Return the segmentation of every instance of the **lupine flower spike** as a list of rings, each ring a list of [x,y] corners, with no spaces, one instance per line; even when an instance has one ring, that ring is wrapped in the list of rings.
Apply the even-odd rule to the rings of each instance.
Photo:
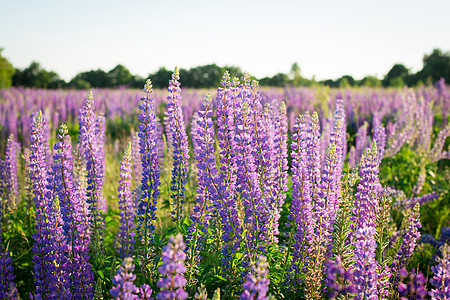
[[[151,298],[152,290],[148,285],[144,284],[141,288],[137,288],[133,281],[137,278],[133,273],[135,267],[133,263],[133,259],[130,257],[126,257],[123,261],[117,272],[117,275],[112,279],[113,286],[110,291],[110,295],[115,299],[120,300],[134,300],[145,299],[149,300],[154,298]]]
[[[404,267],[400,271],[400,276],[409,280],[408,282],[399,282],[398,287],[399,294],[403,297],[400,297],[401,300],[405,300],[412,299],[422,300],[427,299],[426,297],[428,293],[425,286],[427,282],[426,278],[420,270],[417,274],[413,268],[410,275]]]
[[[91,244],[94,253],[100,253],[103,249],[104,226],[103,213],[104,206],[102,203],[104,199],[102,195],[103,177],[103,160],[102,147],[98,142],[97,135],[99,131],[97,125],[97,118],[94,111],[95,110],[92,92],[90,92],[79,113],[80,133],[80,139],[86,165],[87,177],[87,187],[86,194],[88,202],[90,206],[92,235]]]
[[[120,176],[118,192],[119,199],[120,219],[120,227],[117,240],[118,246],[118,251],[121,258],[131,256],[134,251],[134,242],[135,230],[134,219],[135,215],[132,195],[131,192],[131,173],[132,175],[131,162],[132,158],[131,141],[128,145],[123,157],[120,168]]]
[[[269,271],[268,268],[267,260],[265,256],[260,256],[257,261],[252,267],[251,271],[247,277],[247,281],[243,284],[244,290],[240,297],[241,300],[253,300],[257,299],[262,300],[268,300],[267,294],[269,289],[269,285],[270,281],[267,277]]]
[[[431,269],[434,273],[434,275],[430,282],[434,287],[429,293],[429,295],[433,300],[442,299],[450,299],[450,248],[449,244],[445,244],[439,248],[441,249],[442,257],[437,257],[436,260],[438,263],[438,265],[432,266]]]
[[[172,217],[176,224],[177,232],[180,232],[181,228],[181,223],[184,213],[185,191],[186,191],[187,175],[189,164],[189,152],[188,143],[182,108],[181,98],[180,78],[178,68],[176,68],[169,83],[168,90],[169,94],[167,98],[168,102],[167,104],[166,123],[168,124],[167,133],[171,138],[173,149],[173,163],[171,187],[171,197]]]
[[[89,261],[89,251],[90,235],[88,205],[84,197],[80,197],[80,191],[75,187],[72,172],[72,148],[68,133],[68,128],[64,123],[60,127],[58,137],[59,141],[55,144],[54,149],[53,169],[55,174],[55,189],[58,196],[59,203],[63,224],[64,234],[66,238],[67,246],[69,250],[67,254],[69,267],[69,273],[71,277],[71,287],[73,298],[87,298],[92,297],[93,293],[94,278]]]
[[[145,96],[141,97],[139,107],[141,111],[139,115],[139,140],[142,168],[142,176],[140,193],[140,197],[138,205],[137,217],[138,225],[137,232],[143,254],[146,260],[150,250],[150,245],[153,241],[153,236],[155,228],[154,223],[156,219],[157,201],[159,194],[160,176],[159,169],[158,152],[156,142],[154,106],[154,98],[150,97],[153,91],[151,81],[148,79],[144,87]]]
[[[161,289],[156,298],[159,299],[172,299],[183,300],[188,298],[188,293],[183,289],[186,284],[186,280],[183,274],[187,271],[184,263],[186,256],[184,252],[185,246],[182,235],[179,234],[175,237],[170,237],[167,245],[163,248],[162,261],[162,265],[158,268],[158,272],[163,276],[157,281],[157,286]]]

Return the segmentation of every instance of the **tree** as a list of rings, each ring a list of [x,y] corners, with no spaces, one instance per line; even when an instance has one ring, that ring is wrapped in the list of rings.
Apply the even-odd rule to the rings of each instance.
[[[112,87],[125,86],[130,86],[133,76],[129,70],[127,68],[120,64],[117,65],[117,66],[112,69],[108,72],[109,79],[109,83]]]
[[[145,79],[138,75],[133,75],[133,76],[130,81],[130,88],[135,88],[140,89],[144,86],[146,79]]]
[[[241,69],[235,66],[230,66],[220,67],[215,64],[209,64],[195,67],[188,69],[180,68],[180,75],[183,87],[196,88],[214,88],[219,86],[224,72],[228,70],[231,76],[240,78],[244,75]],[[154,88],[166,88],[172,75],[172,71],[168,70],[164,67],[160,67],[158,71],[153,74],[149,74],[149,77],[152,81]]]
[[[363,78],[360,83],[360,86],[364,86],[369,87],[376,88],[381,86],[381,80],[374,76],[373,76],[370,75]]]
[[[0,88],[7,88],[11,86],[12,84],[12,78],[15,72],[15,70],[11,63],[5,58],[1,55],[3,48],[0,48]]]
[[[300,72],[301,70],[297,62],[295,62],[291,67],[291,76],[294,78],[300,76]]]
[[[13,77],[13,85],[16,86],[30,87],[43,88],[48,88],[52,89],[61,88],[65,86],[65,82],[59,76],[56,72],[52,71],[48,71],[42,68],[38,62],[33,61],[28,67],[22,70],[17,69]]]
[[[215,87],[219,86],[223,73],[220,67],[215,64],[210,64],[208,65],[199,66],[188,69],[190,70],[182,69],[180,71],[180,76],[185,87],[198,88],[208,88]]]
[[[75,77],[69,82],[68,86],[71,88],[76,89],[84,89],[86,90],[91,88],[91,87],[90,83],[83,79],[79,77]]]
[[[391,81],[397,83],[399,83],[399,79],[392,80],[395,78],[399,78],[404,82],[406,81],[404,80],[410,76],[410,72],[408,68],[407,68],[402,64],[395,64],[390,70],[387,74],[382,81],[383,86],[385,87],[390,86]]]
[[[355,85],[355,80],[352,76],[348,75],[345,75],[343,76],[337,80],[338,86],[342,88],[351,87]]]
[[[78,78],[83,80],[87,82],[92,86],[90,87],[101,88],[113,87],[110,76],[104,71],[100,69],[96,69],[98,70],[93,70],[77,74],[72,80],[73,81],[78,79]]]
[[[261,86],[283,87],[289,84],[290,80],[288,76],[286,74],[282,73],[278,73],[272,77],[266,77],[261,79],[259,83],[260,83]]]
[[[320,83],[331,88],[334,88],[339,87],[339,82],[337,81],[333,81],[332,79],[328,79],[326,80],[321,81],[318,83]]]
[[[168,70],[164,67],[160,67],[157,72],[148,76],[152,81],[153,87],[156,88],[167,88],[172,75],[172,71]]]
[[[430,55],[424,55],[423,62],[423,69],[418,72],[418,80],[425,82],[429,81],[436,82],[442,77],[444,78],[446,82],[450,83],[450,51],[443,52],[439,49],[434,49]]]
[[[388,86],[392,87],[401,88],[406,85],[405,84],[403,77],[399,76],[390,79],[389,82]]]

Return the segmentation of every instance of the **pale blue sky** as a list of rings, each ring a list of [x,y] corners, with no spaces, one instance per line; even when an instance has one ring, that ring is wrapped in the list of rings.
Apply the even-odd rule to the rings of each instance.
[[[395,62],[403,63],[414,71],[421,70],[423,54],[431,52],[434,47],[450,51],[450,0],[417,1],[413,0],[351,1],[287,1],[283,0],[263,1],[199,1],[131,1],[42,0],[38,1],[10,0],[0,0],[0,47],[4,48],[3,55],[9,59],[15,67],[24,68],[34,60],[40,62],[46,69],[55,71],[66,80],[83,71],[100,68],[107,71],[119,63],[123,64],[133,73],[144,77],[162,66],[172,69],[176,66],[184,68],[210,63],[236,65],[257,77],[270,76],[278,72],[289,72],[291,64],[298,61],[303,76],[319,79],[336,78],[348,73],[358,79],[366,75],[384,76]]]

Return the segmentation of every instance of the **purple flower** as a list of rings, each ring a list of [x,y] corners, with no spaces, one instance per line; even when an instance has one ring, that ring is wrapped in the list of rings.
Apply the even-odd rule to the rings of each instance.
[[[13,261],[8,252],[3,249],[2,238],[2,234],[1,230],[2,228],[0,225],[0,299],[8,299],[17,300],[17,290],[16,285],[14,282],[15,276],[13,273],[13,268],[12,263]],[[0,223],[2,223],[3,208],[0,201]]]
[[[167,134],[171,136],[171,138],[173,149],[173,163],[171,187],[171,197],[172,201],[171,204],[172,208],[171,213],[173,219],[176,223],[177,232],[180,232],[182,224],[181,223],[183,217],[184,211],[185,193],[187,180],[187,176],[189,164],[189,149],[181,102],[182,97],[179,79],[180,80],[178,68],[175,68],[172,78],[169,82],[168,93],[169,91],[166,115],[166,121],[168,125]]]
[[[355,144],[356,154],[356,158],[359,159],[363,154],[369,146],[369,137],[367,134],[368,127],[368,123],[364,121],[364,124],[358,128],[358,132],[357,132]]]
[[[405,198],[398,201],[394,204],[394,206],[400,209],[410,209],[414,207],[417,202],[420,206],[425,203],[433,201],[439,198],[441,196],[435,192],[431,192],[433,193],[426,194],[418,197],[414,197],[409,199]]]
[[[295,229],[294,240],[293,263],[293,267],[297,276],[301,273],[306,260],[306,251],[312,243],[312,237],[314,230],[312,215],[312,201],[311,194],[312,190],[311,179],[311,174],[308,162],[308,135],[309,127],[304,116],[300,115],[297,119],[297,123],[293,126],[292,142],[291,146],[292,150],[291,154],[292,158],[292,179],[293,183],[292,188],[292,194],[291,211],[288,217]]]
[[[379,297],[383,297],[388,298],[391,290],[392,289],[390,280],[392,276],[391,270],[387,265],[381,266],[383,265],[379,265],[377,266],[378,270],[378,279],[377,285],[378,293]]]
[[[281,102],[280,108],[271,114],[275,115],[269,119],[266,115],[264,127],[267,129],[267,134],[270,140],[269,140],[271,152],[270,158],[271,162],[270,177],[270,182],[265,186],[269,191],[271,217],[270,223],[272,228],[269,231],[270,235],[273,240],[272,243],[276,244],[279,240],[275,236],[279,234],[278,226],[279,226],[278,222],[284,201],[286,197],[287,186],[288,168],[287,127],[286,107],[284,102]]]
[[[189,254],[190,266],[193,267],[199,259],[198,254],[203,249],[203,245],[205,241],[208,230],[208,225],[211,218],[210,206],[212,205],[213,199],[217,201],[217,176],[218,172],[216,167],[215,158],[214,131],[212,118],[212,106],[211,95],[207,94],[195,121],[197,125],[196,139],[195,140],[196,144],[195,149],[198,171],[197,175],[198,179],[198,184],[196,201],[191,218],[193,224],[188,229],[187,241]]]
[[[237,80],[233,88],[231,86],[229,73],[226,71],[223,76],[221,83],[222,87],[218,88],[216,100],[217,110],[217,119],[220,168],[220,172],[216,181],[217,186],[216,193],[212,194],[212,202],[222,221],[221,225],[223,232],[222,238],[224,243],[222,252],[223,256],[223,265],[227,268],[233,253],[239,252],[242,229],[238,220],[238,215],[235,198],[236,172],[235,160],[233,159],[236,142],[235,138],[236,134],[237,112],[240,108],[241,102],[236,96],[238,92]]]
[[[244,76],[244,83],[240,94],[243,98],[241,107],[237,114],[235,143],[233,162],[237,169],[236,190],[240,198],[244,212],[244,219],[243,224],[247,231],[246,239],[247,247],[246,255],[252,260],[258,252],[264,252],[267,245],[269,218],[268,206],[263,198],[261,187],[260,176],[258,169],[259,162],[255,159],[254,152],[257,148],[254,137],[255,125],[252,114],[257,113],[252,110],[250,103],[252,95],[249,74]]]
[[[47,168],[51,168],[52,158],[51,149],[49,143],[51,133],[50,132],[50,128],[48,120],[48,110],[47,110],[43,112],[47,114],[42,118],[43,124],[43,141],[45,152],[45,159]]]
[[[450,248],[448,244],[445,244],[439,248],[441,251],[443,256],[435,258],[439,265],[432,266],[431,269],[434,273],[434,275],[430,282],[435,288],[430,291],[429,294],[433,300],[442,299],[450,299]]]
[[[349,152],[348,167],[351,168],[352,168],[356,166],[357,157],[356,152],[356,148],[353,146],[352,145]]]
[[[13,134],[7,140],[5,157],[4,166],[6,174],[6,195],[5,199],[7,199],[8,203],[7,207],[3,207],[4,211],[16,208],[18,204],[19,198],[19,193],[17,175],[17,169],[18,163],[17,156],[20,151],[20,146],[15,140]]]
[[[325,263],[326,268],[325,283],[327,290],[328,297],[331,299],[336,299],[339,295],[343,295],[355,293],[356,291],[355,287],[353,283],[353,271],[350,269],[347,270],[345,269],[339,256],[337,256],[334,260],[330,260]]]
[[[311,198],[313,201],[317,201],[318,194],[319,190],[319,185],[321,178],[321,156],[320,131],[319,118],[317,112],[313,112],[311,116],[311,125],[312,126],[308,127],[307,144],[308,168],[310,173],[311,189]]]
[[[273,151],[281,152],[281,149],[275,149],[275,125],[270,116],[270,106],[263,107],[261,101],[261,95],[258,89],[259,85],[258,81],[250,81],[250,76],[247,72],[243,78],[243,83],[241,93],[244,102],[248,105],[249,119],[252,121],[247,124],[253,129],[247,133],[251,140],[252,153],[256,173],[256,177],[259,184],[259,188],[261,195],[259,201],[261,206],[258,210],[261,217],[255,222],[259,223],[262,231],[267,231],[255,239],[261,240],[263,245],[260,246],[260,251],[264,251],[265,247],[271,244],[275,244],[277,240],[280,203],[284,201],[277,196],[273,197],[273,191],[277,195],[278,183],[273,182],[276,170],[276,163],[280,164],[277,153]],[[281,128],[279,123],[278,130],[285,130]]]
[[[403,278],[409,277],[409,281],[405,283],[403,282],[399,282],[398,287],[399,294],[403,297],[399,298],[402,300],[415,299],[422,300],[427,299],[426,297],[428,293],[426,289],[426,284],[427,280],[421,271],[415,272],[415,269],[412,269],[411,273],[408,273],[406,269],[402,268],[400,271],[400,276]]]
[[[30,177],[33,183],[33,191],[35,195],[36,213],[36,231],[33,235],[34,242],[33,247],[33,258],[34,280],[36,287],[36,297],[52,299],[67,299],[71,297],[69,286],[69,279],[68,264],[66,254],[68,249],[63,230],[63,223],[60,212],[58,198],[54,198],[54,194],[56,183],[55,168],[53,168],[46,174],[44,129],[42,112],[40,110],[36,115],[31,132],[30,159],[29,167],[30,169]]]
[[[239,298],[242,300],[252,300],[256,299],[261,300],[268,300],[267,294],[269,287],[270,281],[267,277],[269,272],[268,267],[267,260],[265,256],[260,256],[255,264],[252,265],[252,270],[248,273],[247,277],[247,281],[243,285],[244,291]]]
[[[149,285],[145,284],[143,284],[139,289],[139,298],[137,299],[144,300],[154,300],[153,296],[152,298],[151,296],[153,292]]]
[[[29,167],[31,180],[33,184],[33,192],[35,196],[36,214],[36,231],[33,235],[34,242],[33,247],[33,256],[34,282],[36,286],[36,297],[46,297],[56,288],[56,283],[52,274],[54,270],[52,253],[54,243],[53,234],[50,228],[49,217],[50,219],[49,203],[52,199],[48,197],[47,184],[47,177],[45,157],[44,135],[43,126],[43,117],[40,110],[36,115],[31,129]]]
[[[110,291],[110,295],[115,299],[120,300],[128,299],[126,300],[134,300],[139,299],[138,295],[139,289],[135,286],[134,281],[136,279],[136,275],[133,274],[134,268],[133,259],[130,257],[126,257],[123,261],[117,272],[117,275],[113,278],[112,282],[113,286]]]
[[[105,154],[104,145],[105,141],[106,125],[106,121],[105,116],[100,114],[96,116],[95,129],[95,134],[97,138],[96,140],[97,148],[97,154],[99,157],[99,161],[101,161],[101,167],[102,177],[104,177],[105,173]],[[106,208],[102,210],[106,211]]]
[[[442,227],[439,239],[437,242],[438,247],[441,247],[443,244],[448,243],[450,242],[450,227],[445,226],[443,227]]]
[[[341,196],[341,181],[344,153],[344,136],[343,132],[345,122],[344,107],[341,99],[337,99],[333,127],[330,138],[329,147],[325,160],[322,172],[321,180],[317,189],[317,196],[313,208],[314,212],[313,217],[316,223],[315,230],[319,240],[330,250],[332,245],[331,243],[333,227]]]
[[[156,144],[155,124],[154,105],[153,106],[154,98],[149,97],[153,91],[151,82],[149,78],[144,86],[144,92],[146,96],[142,97],[139,106],[141,112],[139,115],[139,140],[142,168],[142,176],[140,192],[140,199],[138,205],[137,217],[138,225],[137,231],[139,240],[143,250],[145,259],[147,260],[155,228],[154,223],[156,219],[157,201],[159,195],[160,175],[159,168],[158,152]]]
[[[7,184],[6,184],[8,176],[6,170],[6,166],[5,161],[4,161],[0,159],[0,197],[1,199],[0,204],[2,207],[0,218],[4,217],[6,213],[7,202],[6,200],[8,197],[7,187],[6,189]]]
[[[422,234],[418,242],[419,243],[427,243],[433,246],[434,247],[436,247],[438,243],[437,242],[437,241],[432,235],[428,234]]]
[[[354,230],[358,228],[369,227],[375,227],[378,209],[378,191],[380,190],[381,186],[379,182],[378,175],[379,170],[378,167],[379,163],[378,156],[378,151],[375,142],[372,143],[372,148],[368,149],[366,153],[362,158],[359,173],[361,178],[358,184],[354,204],[353,213],[351,220],[353,223],[351,228]]]
[[[12,263],[13,261],[9,254],[5,252],[1,249],[2,247],[0,240],[0,299],[9,299],[13,300],[17,299],[17,290],[16,285],[14,282],[15,276],[13,273],[13,268]]]
[[[353,279],[356,291],[356,295],[355,299],[378,299],[377,282],[378,275],[377,272],[377,263],[375,259],[376,244],[374,237],[376,232],[374,227],[363,227],[357,229],[355,233],[355,240],[354,244],[355,248],[354,253],[354,260],[355,262],[353,266],[354,278]]]
[[[409,227],[403,234],[403,239],[401,243],[398,251],[393,260],[391,268],[392,272],[394,275],[392,279],[395,286],[400,279],[399,274],[401,268],[407,265],[415,248],[417,240],[420,238],[420,234],[419,229],[421,227],[420,220],[419,206],[417,203],[411,212],[411,213],[408,219],[409,223]]]
[[[103,203],[104,199],[102,195],[103,177],[103,161],[102,146],[101,142],[103,139],[99,137],[99,129],[97,119],[94,110],[94,105],[92,92],[90,92],[79,113],[80,132],[79,136],[86,166],[87,176],[87,189],[86,194],[88,202],[90,206],[92,234],[91,243],[95,253],[101,252],[103,248],[104,225],[103,214],[104,205]]]
[[[373,116],[373,125],[372,123],[373,131],[373,140],[375,140],[377,146],[378,152],[378,160],[380,164],[383,157],[386,145],[386,131],[385,127],[382,126],[382,117],[381,113],[377,112],[375,112]]]
[[[135,214],[134,209],[133,200],[131,192],[131,178],[132,180],[131,171],[131,143],[129,143],[123,157],[120,168],[120,176],[118,192],[120,215],[120,227],[117,239],[119,256],[122,258],[129,256],[131,256],[134,251],[134,245],[135,241],[134,238],[135,234],[134,229],[135,228],[134,221]]]
[[[74,182],[72,174],[72,149],[70,139],[69,139],[67,126],[64,124],[60,127],[58,136],[59,140],[54,147],[54,156],[52,169],[54,173],[54,182],[56,194],[58,195],[59,203],[63,225],[64,237],[65,235],[68,250],[66,254],[68,260],[68,264],[67,268],[71,278],[70,286],[74,298],[87,298],[92,297],[94,280],[93,276],[92,267],[88,261],[89,257],[90,230],[89,225],[88,205],[84,197],[80,197],[80,193],[74,186]]]
[[[182,235],[178,234],[175,238],[172,236],[170,237],[167,245],[163,249],[162,257],[161,259],[163,263],[159,266],[158,271],[162,277],[158,279],[157,286],[161,289],[156,298],[159,299],[178,299],[183,300],[188,298],[188,293],[183,289],[186,284],[186,280],[183,274],[187,271],[184,263],[186,256],[184,252],[185,246]]]
[[[138,186],[142,179],[142,166],[140,150],[140,144],[139,146],[140,141],[139,134],[137,133],[132,135],[132,155],[133,177],[134,181],[136,184],[136,186]]]

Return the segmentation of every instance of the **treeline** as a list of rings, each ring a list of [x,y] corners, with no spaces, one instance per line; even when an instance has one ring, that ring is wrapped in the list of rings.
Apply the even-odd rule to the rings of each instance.
[[[430,85],[442,78],[450,84],[450,51],[444,52],[439,49],[434,49],[432,53],[423,57],[423,69],[415,73],[402,64],[395,64],[383,78],[378,78],[374,76],[367,76],[359,80],[355,79],[350,75],[345,75],[337,79],[331,79],[320,81],[303,77],[298,64],[294,62],[289,73],[278,73],[271,77],[259,78],[260,86],[273,86],[277,87],[290,86],[305,86],[326,85],[330,87],[355,87],[359,86],[378,87],[395,87],[424,85]],[[138,75],[134,75],[124,66],[120,64],[108,71],[99,69],[82,72],[78,74],[68,82],[64,81],[56,72],[46,70],[37,62],[33,62],[27,67],[23,69],[14,68],[6,58],[2,57],[0,47],[0,88],[15,86],[55,89],[70,89],[111,88],[123,87],[132,88],[142,88],[146,79]],[[233,76],[241,77],[243,73],[239,67],[233,66],[220,67],[215,64],[210,64],[186,69],[180,68],[180,74],[184,87],[195,88],[210,88],[219,86],[222,74],[228,69]],[[162,67],[154,73],[147,75],[152,81],[155,88],[165,88],[171,77],[172,71]]]

